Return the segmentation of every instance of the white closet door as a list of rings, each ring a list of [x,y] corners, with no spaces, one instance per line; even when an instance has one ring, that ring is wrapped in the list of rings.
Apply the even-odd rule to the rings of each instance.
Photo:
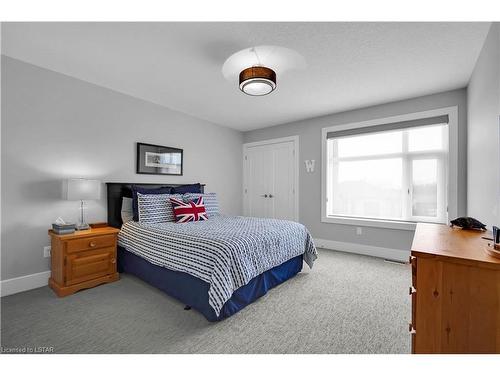
[[[268,197],[271,188],[273,168],[272,167],[273,150],[265,146],[259,146],[248,149],[246,164],[248,169],[247,174],[248,178],[247,199],[247,216],[268,218],[272,216],[270,200]]]
[[[296,220],[296,174],[297,159],[295,154],[296,140],[287,140],[279,142],[268,141],[262,144],[245,145],[244,162],[244,174],[245,178],[244,195],[244,214],[248,216],[283,219],[288,220]]]
[[[272,217],[279,219],[294,220],[295,212],[294,182],[295,178],[294,147],[294,142],[286,142],[273,145],[273,177],[272,181],[273,185],[269,199],[271,204]]]

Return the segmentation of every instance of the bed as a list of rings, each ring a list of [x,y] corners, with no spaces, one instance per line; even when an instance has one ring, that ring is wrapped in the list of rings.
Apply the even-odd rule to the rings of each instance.
[[[118,261],[118,272],[126,272],[136,276],[203,314],[208,321],[219,321],[234,314],[263,295],[272,288],[286,281],[300,272],[304,261],[311,267],[317,255],[311,236],[305,227],[298,223],[280,220],[218,215],[212,216],[206,221],[182,224],[173,223],[147,224],[130,221],[121,223],[121,201],[124,196],[131,196],[131,184],[108,183],[108,223],[121,229],[119,236]],[[141,184],[141,186],[154,187],[167,186],[154,184]]]

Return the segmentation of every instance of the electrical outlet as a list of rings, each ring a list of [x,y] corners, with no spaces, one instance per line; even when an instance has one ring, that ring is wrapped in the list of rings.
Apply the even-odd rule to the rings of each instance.
[[[362,227],[356,227],[356,234],[358,235],[362,235]]]
[[[47,258],[51,256],[51,246],[44,246],[43,249],[43,254],[44,258]]]

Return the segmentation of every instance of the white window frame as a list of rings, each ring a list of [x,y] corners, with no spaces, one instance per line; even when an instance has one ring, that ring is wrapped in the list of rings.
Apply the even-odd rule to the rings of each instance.
[[[391,229],[414,230],[416,226],[416,221],[431,221],[427,218],[413,217],[411,221],[376,219],[355,217],[351,216],[339,216],[327,215],[327,169],[328,165],[327,158],[327,133],[332,132],[374,126],[418,119],[447,115],[449,120],[448,125],[448,157],[444,160],[448,165],[446,178],[447,184],[445,203],[447,202],[447,211],[448,217],[456,217],[458,209],[458,196],[457,192],[458,178],[458,107],[454,106],[419,112],[360,122],[345,124],[323,128],[321,134],[322,153],[321,194],[321,222],[328,223],[361,226],[378,227]],[[412,171],[408,167],[407,171]]]

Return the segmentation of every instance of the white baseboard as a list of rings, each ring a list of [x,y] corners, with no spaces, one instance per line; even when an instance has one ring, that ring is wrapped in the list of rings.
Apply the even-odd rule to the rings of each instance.
[[[330,250],[334,250],[365,255],[377,257],[391,260],[407,262],[410,254],[410,251],[386,248],[373,246],[354,243],[335,241],[317,238],[315,238],[314,241],[316,247]]]
[[[4,280],[1,281],[0,286],[1,295],[2,297],[33,289],[41,287],[48,285],[48,280],[51,274],[51,270],[38,273],[32,274],[10,279]]]

